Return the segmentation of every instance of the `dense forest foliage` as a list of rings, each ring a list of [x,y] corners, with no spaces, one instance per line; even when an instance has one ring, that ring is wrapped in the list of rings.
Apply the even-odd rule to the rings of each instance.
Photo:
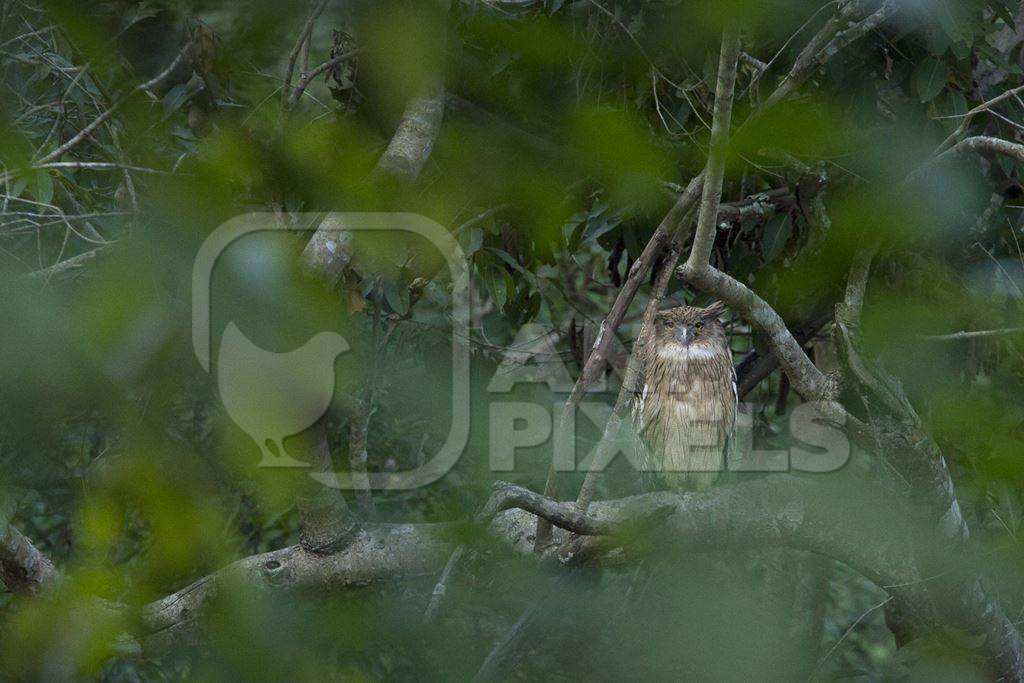
[[[406,0],[364,1],[0,0],[0,314],[0,676],[14,680],[685,679],[710,680],[1024,680],[1020,625],[1024,612],[1024,199],[1024,6],[1011,0]],[[631,413],[640,391],[639,357],[659,308],[724,301],[746,451],[708,490],[667,490],[637,473]],[[226,226],[245,226],[239,239],[218,242]]]

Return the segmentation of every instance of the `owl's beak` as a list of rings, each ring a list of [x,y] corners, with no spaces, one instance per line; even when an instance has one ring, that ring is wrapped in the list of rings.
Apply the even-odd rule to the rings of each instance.
[[[693,340],[694,336],[693,328],[686,326],[677,334],[682,344],[687,348]]]

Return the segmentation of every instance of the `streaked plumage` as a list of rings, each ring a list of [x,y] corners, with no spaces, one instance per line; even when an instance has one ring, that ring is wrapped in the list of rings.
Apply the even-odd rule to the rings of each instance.
[[[734,427],[738,401],[731,352],[725,330],[718,317],[725,309],[720,301],[706,308],[680,307],[661,311],[657,314],[651,336],[641,352],[640,374],[634,407],[636,427],[644,446],[642,460],[645,470],[659,475],[673,488],[707,488],[725,467],[725,455]]]

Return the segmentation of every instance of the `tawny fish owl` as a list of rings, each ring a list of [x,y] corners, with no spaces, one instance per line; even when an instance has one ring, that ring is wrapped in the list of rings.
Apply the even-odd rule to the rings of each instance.
[[[731,351],[724,327],[718,319],[725,309],[724,303],[717,302],[706,308],[680,307],[661,311],[656,315],[651,335],[641,352],[640,367],[634,406],[636,428],[643,443],[641,448],[643,469],[660,477],[672,488],[706,489],[725,468],[725,456],[729,440],[734,429],[738,398]]]

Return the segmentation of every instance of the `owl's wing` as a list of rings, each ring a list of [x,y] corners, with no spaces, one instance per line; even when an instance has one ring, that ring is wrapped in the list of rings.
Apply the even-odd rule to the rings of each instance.
[[[654,459],[650,449],[655,447],[654,440],[657,436],[651,428],[658,424],[652,417],[657,405],[657,397],[652,394],[646,371],[646,364],[642,352],[638,359],[634,386],[630,388],[632,403],[633,441],[638,462],[640,483],[642,490],[656,490],[659,486],[659,480],[654,475]]]
[[[645,410],[649,409],[648,400],[651,396],[646,371],[646,360],[642,350],[637,360],[637,371],[634,386],[629,389],[632,394],[632,413],[636,432],[639,436],[644,430],[645,422],[649,422],[649,416],[645,417]]]
[[[729,355],[729,362],[731,379],[730,383],[732,392],[732,413],[729,427],[725,439],[725,449],[724,451],[727,463],[732,451],[731,450],[735,445],[735,435],[739,401],[738,390],[738,380],[730,348]]]

